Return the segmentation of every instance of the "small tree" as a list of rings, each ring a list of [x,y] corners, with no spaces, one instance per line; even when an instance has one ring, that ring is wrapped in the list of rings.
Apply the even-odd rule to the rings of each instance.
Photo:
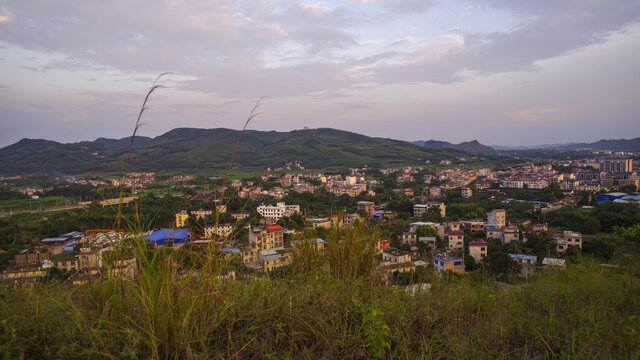
[[[435,237],[436,235],[436,231],[433,227],[426,225],[420,225],[416,230],[416,235],[419,237]]]
[[[507,253],[503,252],[494,252],[487,255],[484,259],[483,263],[488,269],[492,273],[498,276],[498,278],[506,278],[511,274],[515,274],[519,273],[520,269],[519,264],[512,259]]]
[[[464,260],[465,260],[466,271],[472,271],[474,268],[475,263],[475,259],[473,256],[469,255],[467,255]]]

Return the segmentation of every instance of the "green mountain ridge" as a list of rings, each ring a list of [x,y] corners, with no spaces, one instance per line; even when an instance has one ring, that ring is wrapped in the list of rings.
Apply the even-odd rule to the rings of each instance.
[[[579,143],[562,146],[559,148],[570,150],[589,148],[595,150],[607,150],[630,151],[640,151],[640,137],[629,139],[602,139],[596,142],[592,143]]]
[[[425,141],[423,140],[411,142],[414,144],[419,145],[430,148],[443,149],[449,149],[467,152],[470,153],[495,153],[496,150],[488,146],[482,144],[475,140],[463,142],[456,144],[444,141],[432,140]]]
[[[328,128],[297,130],[286,132],[248,130],[242,133],[238,130],[219,128],[213,129],[177,128],[152,139],[143,137],[136,138],[129,170],[172,171],[192,171],[196,169],[207,171],[221,171],[225,169],[233,143],[241,135],[241,140],[233,156],[233,167],[253,168],[279,167],[290,161],[301,160],[306,168],[329,168],[362,166],[366,164],[372,166],[385,166],[411,164],[421,164],[459,156],[462,152],[449,149],[430,149],[398,140],[371,137],[351,132]],[[0,149],[0,173],[7,175],[49,172],[57,172],[75,175],[89,172],[100,173],[125,170],[130,138],[116,139],[100,138],[92,141],[64,144],[49,140],[23,139],[12,145]]]

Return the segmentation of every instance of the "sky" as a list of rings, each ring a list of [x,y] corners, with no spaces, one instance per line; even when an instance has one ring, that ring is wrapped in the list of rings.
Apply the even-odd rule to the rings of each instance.
[[[65,142],[130,136],[145,93],[160,73],[169,73],[158,80],[164,87],[152,95],[138,134],[153,137],[177,127],[218,128],[241,128],[254,105],[259,101],[258,114],[249,125],[249,129],[287,131],[296,129],[330,127],[372,136],[414,141],[434,139],[457,143],[476,139],[484,144],[515,146],[640,137],[640,0],[347,0],[343,1],[231,0],[119,0],[97,1],[75,0],[8,0],[0,3],[0,148],[26,138],[42,138]]]

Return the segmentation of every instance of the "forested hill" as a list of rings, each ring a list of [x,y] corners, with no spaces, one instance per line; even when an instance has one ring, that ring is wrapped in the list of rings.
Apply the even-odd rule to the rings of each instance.
[[[421,140],[412,142],[414,144],[424,146],[428,148],[445,149],[449,149],[462,151],[472,153],[495,153],[496,150],[488,146],[484,145],[480,143],[476,140],[464,142],[458,144],[454,144],[446,141],[431,140],[425,141]]]
[[[605,150],[632,151],[640,151],[640,137],[630,139],[625,139],[611,140],[603,139],[593,143],[580,143],[563,146],[560,148],[569,150],[582,149]]]
[[[284,132],[248,130],[244,133],[233,158],[234,166],[252,168],[278,167],[290,161],[301,160],[306,168],[350,167],[366,165],[375,166],[422,164],[428,160],[432,162],[455,157],[463,153],[448,149],[431,149],[396,140],[370,137],[350,132],[326,128]],[[117,140],[101,138],[95,141],[64,144],[48,140],[24,139],[0,150],[0,175],[54,172],[74,175],[90,172],[98,173],[124,170],[130,138]],[[233,143],[240,133],[238,130],[220,128],[214,129],[177,128],[155,138],[136,138],[130,170],[173,171],[192,171],[197,168],[204,171],[224,169]]]

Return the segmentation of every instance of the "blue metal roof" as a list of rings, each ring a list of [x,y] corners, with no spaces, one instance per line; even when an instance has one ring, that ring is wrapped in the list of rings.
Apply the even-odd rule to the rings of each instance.
[[[75,232],[70,232],[66,234],[60,235],[59,237],[69,238],[71,237],[82,236],[83,234],[84,233],[77,231],[73,231]]]
[[[239,248],[227,247],[225,248],[223,248],[222,251],[224,253],[232,253],[237,254],[242,252]]]
[[[511,258],[518,259],[536,260],[537,258],[536,256],[521,254],[508,254]]]
[[[185,242],[190,240],[190,236],[189,229],[184,228],[182,229],[161,229],[154,232],[146,236],[145,239],[157,245],[162,245],[168,240],[172,241],[175,243],[180,243]]]
[[[464,260],[460,258],[454,259],[445,259],[434,256],[432,258],[435,260],[446,263],[462,261]]]
[[[64,237],[58,237],[54,238],[47,238],[40,240],[43,242],[63,242],[68,240],[68,238]]]
[[[64,251],[73,251],[74,245],[80,242],[78,241],[73,241],[68,243],[67,243],[63,250]]]

